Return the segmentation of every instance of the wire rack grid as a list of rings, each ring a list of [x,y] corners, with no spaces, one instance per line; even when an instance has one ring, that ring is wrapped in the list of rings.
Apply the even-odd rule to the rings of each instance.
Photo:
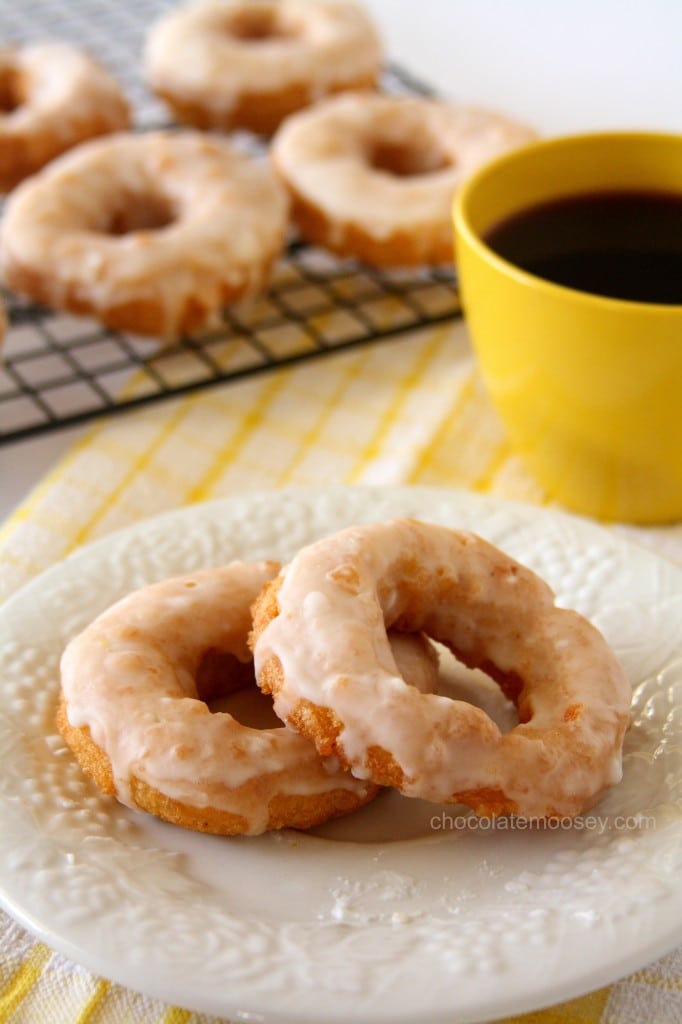
[[[211,329],[168,350],[152,339],[107,329],[95,321],[45,309],[3,289],[9,327],[0,364],[0,445],[226,381],[359,345],[386,339],[415,328],[451,320],[461,314],[454,273],[448,266],[384,272],[335,258],[321,249],[293,240],[277,268],[266,292],[227,308]],[[174,0],[148,0],[143,5],[112,0],[0,0],[0,42],[24,42],[47,38],[67,39],[88,49],[120,79],[132,103],[138,130],[168,125],[167,113],[147,90],[140,74],[140,54],[150,22],[164,10],[175,5]],[[429,93],[430,89],[401,68],[388,66],[382,86],[391,93]],[[263,144],[241,132],[235,143],[258,152]]]

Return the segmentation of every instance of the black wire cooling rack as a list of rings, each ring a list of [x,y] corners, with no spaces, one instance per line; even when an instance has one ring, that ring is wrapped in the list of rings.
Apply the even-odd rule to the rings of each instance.
[[[164,349],[154,340],[103,328],[98,322],[45,309],[8,292],[3,292],[9,323],[0,370],[0,445],[205,387],[355,346],[387,339],[414,328],[452,320],[461,313],[453,270],[447,267],[385,272],[338,259],[315,247],[293,242],[280,262],[267,292],[225,309],[218,325],[200,336],[183,340],[176,348]],[[0,0],[0,40],[26,41],[46,37],[68,39],[87,47],[119,77],[134,105],[138,129],[163,126],[165,113],[145,89],[138,72],[142,39],[151,18],[173,4],[163,0],[127,4],[109,0]],[[387,67],[383,87],[391,93],[430,93],[430,89],[401,68]],[[245,137],[240,143],[253,147],[259,144]]]

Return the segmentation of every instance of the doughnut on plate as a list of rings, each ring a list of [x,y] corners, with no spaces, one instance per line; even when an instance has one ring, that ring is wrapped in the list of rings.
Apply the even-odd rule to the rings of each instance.
[[[17,593],[0,611],[0,751],[0,904],[58,951],[100,974],[176,1006],[235,1019],[241,1014],[278,1024],[483,1021],[559,1002],[608,983],[664,954],[682,941],[682,815],[679,788],[682,764],[682,574],[678,568],[618,534],[564,514],[445,490],[413,488],[326,488],[251,495],[189,508],[149,520],[81,550]],[[508,819],[486,826],[459,806],[430,804],[389,792],[355,813],[314,830],[228,838],[189,832],[127,808],[102,794],[84,777],[55,729],[59,657],[66,642],[101,610],[138,586],[236,558],[287,560],[303,545],[353,523],[385,520],[405,515],[475,531],[545,578],[561,605],[577,609],[600,629],[623,665],[633,688],[633,723],[625,740],[623,780],[572,826],[516,827]],[[444,691],[478,701],[508,729],[509,709],[486,677],[446,662]]]

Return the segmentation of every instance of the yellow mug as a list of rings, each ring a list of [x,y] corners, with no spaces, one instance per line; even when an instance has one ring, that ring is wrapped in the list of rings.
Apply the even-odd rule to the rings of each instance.
[[[614,132],[549,139],[526,146],[487,164],[463,185],[454,203],[455,251],[464,314],[486,386],[514,445],[548,495],[575,511],[602,519],[647,523],[682,520],[682,306],[609,298],[556,284],[523,270],[495,253],[485,240],[491,229],[503,220],[539,204],[595,192],[638,191],[682,195],[682,136],[662,133]]]

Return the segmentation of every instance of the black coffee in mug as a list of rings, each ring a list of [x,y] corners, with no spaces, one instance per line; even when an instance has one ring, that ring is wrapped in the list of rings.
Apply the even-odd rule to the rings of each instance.
[[[483,239],[495,252],[516,266],[548,281],[585,292],[637,302],[682,305],[682,194],[641,191],[606,191],[576,195],[536,205],[516,213],[493,226]]]

